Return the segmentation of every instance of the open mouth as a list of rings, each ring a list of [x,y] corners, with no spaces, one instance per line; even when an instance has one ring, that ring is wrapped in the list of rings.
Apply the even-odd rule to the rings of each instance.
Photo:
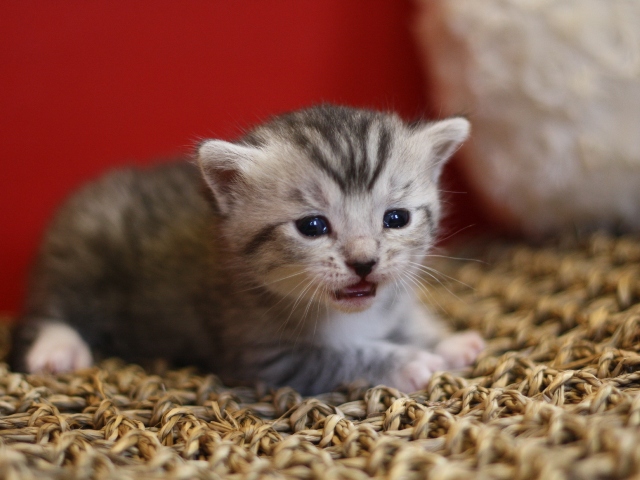
[[[356,298],[375,297],[377,284],[369,282],[365,280],[361,280],[361,281],[353,285],[344,288],[339,290],[334,293],[336,300],[354,299]]]

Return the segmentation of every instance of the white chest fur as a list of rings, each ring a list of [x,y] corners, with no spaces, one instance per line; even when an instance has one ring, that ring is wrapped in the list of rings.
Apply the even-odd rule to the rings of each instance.
[[[402,315],[413,302],[409,301],[405,292],[399,293],[392,288],[387,288],[382,292],[380,292],[378,300],[366,311],[355,313],[348,313],[334,312],[319,326],[317,334],[324,345],[342,346],[362,341],[381,340],[397,327]]]

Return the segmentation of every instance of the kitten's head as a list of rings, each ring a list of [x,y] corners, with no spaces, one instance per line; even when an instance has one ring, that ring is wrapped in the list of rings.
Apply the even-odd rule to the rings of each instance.
[[[461,117],[409,126],[396,115],[342,107],[320,106],[280,116],[253,130],[236,144],[212,139],[200,145],[198,161],[204,176],[215,197],[221,217],[223,233],[237,257],[259,282],[272,292],[305,301],[316,300],[343,311],[361,311],[372,305],[378,292],[398,282],[412,283],[420,263],[435,239],[440,212],[438,181],[444,163],[468,136],[469,122]]]

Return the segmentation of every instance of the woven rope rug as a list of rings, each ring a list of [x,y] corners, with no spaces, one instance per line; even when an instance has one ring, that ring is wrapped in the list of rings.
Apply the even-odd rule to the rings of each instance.
[[[432,284],[426,297],[459,328],[477,328],[489,339],[489,347],[471,370],[435,375],[424,391],[407,394],[381,386],[372,389],[357,384],[313,398],[304,398],[288,387],[275,391],[225,387],[213,376],[182,369],[151,376],[138,367],[110,360],[95,368],[69,375],[41,376],[15,374],[0,364],[0,477],[10,479],[49,478],[336,478],[525,479],[640,478],[640,239],[597,235],[582,241],[563,241],[540,247],[492,244],[481,252],[482,262],[440,258],[435,267],[453,281]]]

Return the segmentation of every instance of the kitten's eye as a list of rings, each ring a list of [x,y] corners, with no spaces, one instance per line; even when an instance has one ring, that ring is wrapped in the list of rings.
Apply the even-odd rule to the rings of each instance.
[[[296,226],[300,233],[306,236],[310,237],[314,237],[329,234],[330,232],[329,224],[326,218],[319,216],[309,216],[296,221]]]
[[[410,217],[409,211],[402,209],[396,210],[390,210],[384,213],[383,222],[384,228],[401,228],[407,225],[409,221]]]

